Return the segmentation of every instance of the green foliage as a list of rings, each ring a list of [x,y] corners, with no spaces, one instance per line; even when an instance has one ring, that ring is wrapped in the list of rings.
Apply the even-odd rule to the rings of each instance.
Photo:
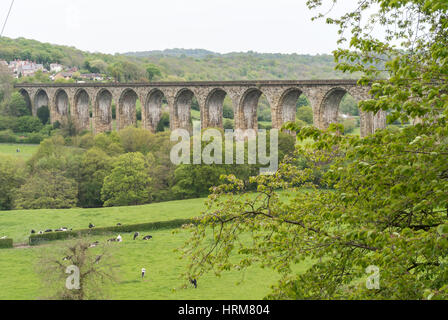
[[[75,207],[77,202],[77,187],[76,182],[72,179],[67,178],[58,170],[54,169],[52,170],[40,170],[31,176],[20,188],[17,192],[17,196],[14,202],[14,207],[17,209],[28,209],[51,208],[68,208]]]
[[[308,124],[312,125],[313,123],[313,111],[311,106],[301,106],[303,107],[299,107],[297,111],[297,119],[298,119]]]
[[[26,133],[36,132],[40,131],[43,127],[42,123],[38,118],[31,116],[22,116],[16,119],[14,128],[14,132]]]
[[[358,128],[358,121],[355,119],[347,119],[343,121],[342,124],[344,128],[344,134],[351,133],[357,126]]]
[[[98,207],[103,205],[101,198],[101,191],[104,179],[110,172],[112,168],[112,160],[103,150],[96,148],[92,148],[82,155],[82,159],[80,173],[79,191],[78,200],[78,205],[84,207]]]
[[[30,235],[29,240],[29,245],[39,245],[48,241],[63,240],[73,238],[77,238],[85,236],[102,235],[121,233],[126,233],[135,232],[136,230],[143,231],[147,231],[178,228],[186,224],[192,223],[193,219],[172,219],[174,220],[152,222],[133,224],[123,225],[119,226],[99,227],[61,232],[51,232],[47,233]]]
[[[186,277],[198,277],[211,270],[218,275],[227,270],[243,270],[255,263],[278,271],[282,277],[267,299],[445,299],[448,295],[447,248],[446,232],[448,203],[448,94],[448,50],[446,44],[448,37],[448,3],[444,0],[417,1],[359,0],[356,11],[346,13],[338,18],[327,18],[327,22],[339,26],[340,44],[348,42],[345,47],[334,52],[338,71],[361,73],[360,85],[371,84],[371,98],[360,103],[361,111],[388,111],[388,121],[419,119],[418,123],[399,129],[384,129],[364,138],[353,135],[341,135],[342,125],[332,124],[325,132],[311,126],[300,127],[292,122],[285,129],[298,132],[297,138],[302,142],[297,151],[299,156],[307,158],[308,167],[303,168],[294,161],[285,162],[273,176],[257,176],[251,180],[257,187],[258,197],[248,196],[244,181],[232,175],[228,177],[228,183],[215,188],[209,198],[208,207],[197,226],[191,228],[193,234],[183,247],[184,257],[191,261]],[[379,267],[380,290],[370,290],[366,285],[366,269],[369,265]],[[294,272],[294,265],[312,260],[310,269],[300,273]],[[319,171],[323,182],[330,190],[313,182],[315,173]],[[288,201],[281,201],[278,192],[279,187],[291,195]],[[322,0],[307,0],[309,8],[321,8]],[[386,30],[378,39],[370,32],[373,28]],[[252,240],[245,243],[240,239],[249,232]],[[236,252],[244,254],[243,258],[233,259]],[[214,231],[215,236],[211,242],[207,235]]]
[[[150,149],[153,134],[151,134],[148,130],[144,130],[130,126],[118,132],[118,136],[119,134],[120,142],[125,152],[139,152],[145,155]]]
[[[0,155],[0,210],[7,210],[12,209],[15,190],[24,182],[26,175],[24,164],[13,157]]]
[[[50,118],[50,112],[48,106],[41,106],[37,111],[37,116],[40,120],[43,125],[45,125],[49,122]]]
[[[6,114],[10,116],[19,117],[24,116],[31,115],[31,110],[30,110],[24,97],[18,92],[14,92],[11,96],[11,97],[5,108]]]
[[[359,110],[358,106],[356,102],[352,96],[348,94],[346,94],[341,101],[340,105],[339,106],[339,112],[349,115],[354,116],[359,116]]]
[[[104,202],[104,206],[133,205],[144,204],[142,203],[148,202],[150,195],[150,182],[151,180],[147,171],[145,160],[142,154],[138,152],[131,153],[127,153],[120,156],[118,158],[111,173],[105,177],[103,187],[101,191],[101,198]]]
[[[156,65],[152,64],[146,64],[145,67],[146,73],[149,80],[150,81],[154,81],[152,80],[156,77],[160,77],[161,76],[161,72],[159,68]]]
[[[160,120],[158,124],[157,125],[156,132],[161,132],[165,131],[165,128],[169,128],[170,125],[169,120],[169,113],[165,112],[163,112]]]
[[[228,119],[234,119],[234,112],[232,107],[228,105],[224,104],[223,107],[223,118]]]
[[[13,132],[12,130],[2,130],[4,131],[0,131],[0,142],[3,143],[13,143],[17,142],[18,138],[17,137]]]
[[[11,248],[13,248],[13,239],[7,238],[3,239],[0,239],[0,249]]]

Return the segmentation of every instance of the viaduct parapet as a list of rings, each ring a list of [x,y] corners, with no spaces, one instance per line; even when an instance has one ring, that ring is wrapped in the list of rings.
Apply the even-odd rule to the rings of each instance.
[[[142,127],[154,133],[162,115],[162,101],[166,101],[169,110],[171,130],[179,128],[191,129],[190,111],[193,97],[195,97],[199,105],[202,128],[223,126],[223,101],[227,95],[233,103],[235,129],[257,129],[257,107],[260,96],[264,94],[269,103],[272,117],[272,127],[279,129],[286,122],[296,120],[296,104],[301,93],[307,97],[313,110],[314,125],[321,129],[327,128],[329,124],[337,122],[339,105],[344,95],[348,93],[357,101],[369,99],[368,87],[358,86],[356,80],[278,80],[274,81],[231,81],[126,83],[28,84],[17,84],[16,86],[28,101],[34,116],[41,106],[47,105],[50,110],[50,122],[65,122],[70,116],[79,130],[89,130],[92,126],[94,133],[98,133],[112,130],[112,102],[116,107],[116,130],[137,124],[136,109],[137,98],[142,104]],[[385,112],[374,114],[360,111],[361,136],[365,136],[386,125]]]

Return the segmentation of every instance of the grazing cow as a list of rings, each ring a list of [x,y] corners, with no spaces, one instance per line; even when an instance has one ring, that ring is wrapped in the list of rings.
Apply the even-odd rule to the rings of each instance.
[[[72,256],[67,256],[62,259],[63,261],[70,260],[71,260]]]
[[[65,230],[62,229],[56,229],[55,232],[61,232]]]
[[[95,241],[95,242],[89,245],[89,248],[96,247],[99,243],[99,241]]]
[[[122,242],[122,239],[121,235],[118,235],[116,239],[117,242]]]
[[[190,283],[196,288],[197,288],[197,280],[195,279],[190,279]]]
[[[35,234],[37,232],[34,230],[35,229],[31,230],[31,234]]]
[[[52,229],[48,229],[44,231],[46,232],[44,233],[53,232],[53,230]]]
[[[93,228],[96,226],[91,223],[89,223],[89,228]]]
[[[139,232],[135,232],[133,238],[134,241],[139,235]]]
[[[144,237],[143,240],[148,240],[152,238],[152,236],[150,235],[148,235]]]
[[[117,223],[117,226],[121,226],[122,224],[121,223]]]
[[[43,234],[43,231],[39,231],[38,234]]]
[[[8,236],[4,236],[0,238],[1,239],[6,239],[7,237]]]
[[[118,240],[115,238],[110,238],[112,239],[108,239],[107,242],[115,242]]]

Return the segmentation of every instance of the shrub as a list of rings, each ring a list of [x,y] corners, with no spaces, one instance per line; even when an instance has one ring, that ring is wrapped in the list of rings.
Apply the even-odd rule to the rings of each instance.
[[[22,133],[27,132],[31,133],[32,132],[36,132],[40,131],[43,127],[42,123],[41,122],[38,118],[31,116],[23,116],[18,118],[17,119],[14,128],[13,127],[14,132],[18,132]]]
[[[297,109],[297,119],[299,119],[303,121],[308,124],[313,124],[313,112],[312,107],[308,106],[303,106]]]
[[[24,143],[33,144],[38,144],[46,138],[47,136],[39,132],[32,132],[34,133],[30,133],[24,140]]]
[[[90,229],[84,229],[62,232],[53,232],[41,234],[34,234],[29,237],[29,245],[37,245],[43,242],[49,241],[60,240],[79,237],[86,235],[102,235],[121,232],[124,233],[129,233],[137,231],[147,231],[163,229],[173,229],[178,228],[185,224],[193,223],[193,219],[173,219],[175,220],[153,222],[127,225],[103,227],[97,227]]]
[[[13,239],[7,238],[5,239],[0,239],[0,249],[9,248],[13,248]]]
[[[41,106],[37,111],[37,116],[40,120],[43,125],[45,125],[49,122],[50,116],[50,112],[48,106]]]
[[[3,130],[5,131],[0,131],[0,143],[16,143],[18,139],[11,130]]]
[[[356,119],[347,119],[343,121],[342,124],[344,127],[344,134],[350,133],[356,128],[358,124]]]
[[[14,117],[0,116],[0,130],[14,129],[12,128],[14,128],[16,124],[17,118]]]

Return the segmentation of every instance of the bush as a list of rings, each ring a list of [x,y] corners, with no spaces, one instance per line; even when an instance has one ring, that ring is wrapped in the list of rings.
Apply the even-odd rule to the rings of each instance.
[[[0,249],[9,248],[13,248],[13,239],[7,238],[5,239],[0,239]]]
[[[13,128],[14,132],[18,132],[23,133],[27,132],[28,133],[34,132],[38,132],[42,130],[43,126],[41,122],[38,118],[31,116],[22,116],[24,117],[19,117],[16,121],[15,127]]]
[[[19,140],[18,139],[11,130],[3,130],[5,131],[0,131],[0,143],[15,143]]]
[[[356,119],[347,119],[343,121],[342,124],[344,127],[344,134],[351,133],[358,125],[358,123]]]
[[[41,234],[34,234],[29,237],[29,245],[37,245],[46,241],[61,240],[71,238],[80,237],[86,235],[92,236],[93,235],[102,235],[121,232],[125,233],[129,233],[137,231],[147,231],[163,229],[173,229],[178,228],[185,224],[193,223],[193,219],[176,219],[174,220],[153,222],[127,225],[103,227],[97,227],[90,229],[84,229],[62,232],[53,232]]]
[[[40,120],[42,124],[46,125],[49,121],[50,117],[50,112],[48,106],[41,106],[37,111],[37,116]]]
[[[14,117],[0,116],[0,130],[4,130],[13,129],[16,125],[17,118]]]
[[[23,142],[25,143],[32,144],[38,144],[46,138],[49,137],[39,132],[34,132],[32,133],[31,133],[25,138]]]
[[[308,106],[303,106],[297,109],[297,119],[299,119],[303,121],[308,124],[313,124],[313,112],[312,107]]]

